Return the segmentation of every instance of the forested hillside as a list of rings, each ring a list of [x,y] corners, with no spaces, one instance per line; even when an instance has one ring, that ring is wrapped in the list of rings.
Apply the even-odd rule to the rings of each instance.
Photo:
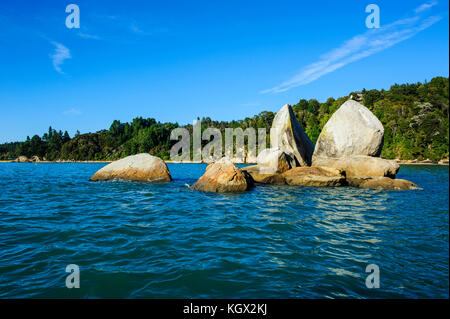
[[[371,110],[384,125],[385,133],[382,157],[393,159],[426,159],[437,160],[449,157],[449,78],[435,77],[430,82],[410,84],[392,85],[389,90],[362,90],[337,99],[330,98],[323,104],[314,99],[308,101],[303,99],[293,106],[296,116],[310,138],[315,143],[322,128],[331,116],[347,99],[352,98],[359,101]],[[22,142],[0,144],[0,159],[10,159],[23,155],[30,157],[35,155],[48,160],[64,159],[69,160],[112,160],[142,152],[148,152],[168,160],[171,146],[177,141],[170,141],[170,131],[180,125],[176,123],[161,123],[151,118],[146,119],[139,117],[128,124],[115,120],[108,130],[104,130],[94,133],[76,134],[72,139],[67,132],[57,131],[50,127],[48,131],[41,136],[36,135]],[[209,118],[201,118],[202,129],[209,127],[220,128],[223,134],[225,128],[249,127],[270,129],[275,113],[266,111],[252,117],[237,121],[225,122],[214,121]],[[185,126],[192,132],[192,125]]]

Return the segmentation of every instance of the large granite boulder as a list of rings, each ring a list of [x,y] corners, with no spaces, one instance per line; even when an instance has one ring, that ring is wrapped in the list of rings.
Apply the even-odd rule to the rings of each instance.
[[[314,148],[313,144],[307,135],[303,130],[300,124],[297,120],[291,106],[288,104],[285,104],[276,115],[273,121],[270,137],[271,139],[271,146],[280,148],[284,152],[296,160],[296,166],[310,166]]]
[[[95,181],[115,180],[117,179],[122,180],[146,182],[167,182],[172,180],[170,173],[166,164],[163,160],[147,153],[142,153],[135,155],[129,156],[111,163],[102,168],[93,175],[90,180]]]
[[[229,158],[225,157],[215,162],[208,165],[205,172],[191,188],[193,190],[218,193],[225,192],[242,192],[250,189],[253,185],[253,181],[251,176],[247,172],[243,171],[233,164],[233,163]]]
[[[350,157],[339,158],[319,157],[314,157],[313,162],[313,166],[324,166],[339,169],[345,171],[347,177],[366,177],[381,176],[394,177],[399,169],[399,164],[392,160],[386,160],[381,158],[368,156],[352,156]]]
[[[341,170],[332,168],[324,167],[296,167],[283,173],[283,177],[288,185],[303,186],[326,187],[324,186],[342,186],[346,185],[346,181],[345,172]]]
[[[370,178],[349,178],[347,179],[349,186],[358,187],[369,188],[383,190],[405,190],[418,189],[418,186],[412,182],[402,179],[394,179],[387,177],[374,177]]]
[[[382,124],[378,119],[371,111],[361,104],[353,100],[348,100],[334,113],[322,129],[316,144],[313,156],[313,163],[315,157],[328,157],[337,158],[358,155],[373,156],[378,157],[381,153],[383,143],[384,129]]]

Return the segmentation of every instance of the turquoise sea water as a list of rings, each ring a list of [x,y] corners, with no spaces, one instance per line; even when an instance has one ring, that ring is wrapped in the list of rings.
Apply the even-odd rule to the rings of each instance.
[[[148,184],[128,182],[88,182],[89,178],[105,164],[36,164],[0,163],[0,298],[99,298],[107,297],[136,298],[449,298],[449,166],[402,166],[398,176],[416,182],[423,189],[411,191],[382,191],[354,188],[317,188],[263,185],[243,194],[210,194],[190,191],[184,184],[192,184],[204,173],[205,164],[167,164],[175,181],[164,184]],[[377,264],[380,269],[380,289],[368,289],[365,284],[367,264]],[[80,268],[80,289],[66,289],[67,264],[77,264]]]

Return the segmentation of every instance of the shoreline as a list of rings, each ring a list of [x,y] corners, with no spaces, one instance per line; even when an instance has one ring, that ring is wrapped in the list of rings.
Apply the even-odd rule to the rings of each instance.
[[[0,163],[47,163],[49,164],[58,163],[103,163],[108,164],[114,161],[101,160],[97,161],[93,160],[80,161],[70,160],[45,161],[37,161],[17,162],[14,160],[0,160]],[[400,165],[449,165],[449,162],[434,162],[427,160],[422,161],[416,160],[393,160]],[[180,161],[182,162],[176,161],[166,160],[165,163],[176,164],[209,164],[209,162],[197,161]],[[255,165],[258,163],[235,163],[238,164],[244,164]]]

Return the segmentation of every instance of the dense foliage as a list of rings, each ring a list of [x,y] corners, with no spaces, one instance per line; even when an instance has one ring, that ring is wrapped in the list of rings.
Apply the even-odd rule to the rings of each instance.
[[[428,159],[437,160],[449,157],[449,78],[435,77],[430,82],[410,84],[394,85],[388,90],[364,90],[351,93],[350,97],[359,101],[371,110],[383,123],[385,130],[384,144],[382,156],[386,158],[413,159]],[[170,132],[179,126],[177,123],[160,123],[151,118],[145,119],[140,117],[127,124],[115,120],[108,130],[104,130],[94,133],[76,134],[72,139],[67,132],[57,131],[51,128],[41,137],[36,135],[22,142],[0,144],[0,159],[9,159],[24,155],[28,157],[35,155],[48,160],[62,159],[79,160],[111,160],[142,152],[148,152],[168,160],[171,146],[178,141],[170,141]],[[324,104],[312,99],[308,101],[303,99],[293,106],[297,118],[312,141],[316,142],[322,128],[331,116],[349,97],[343,97],[338,99],[329,98]],[[262,112],[254,117],[232,122],[214,121],[209,118],[201,118],[202,130],[211,127],[219,128],[223,133],[226,128],[270,128],[275,112]],[[185,125],[187,129],[192,133],[192,125]]]

